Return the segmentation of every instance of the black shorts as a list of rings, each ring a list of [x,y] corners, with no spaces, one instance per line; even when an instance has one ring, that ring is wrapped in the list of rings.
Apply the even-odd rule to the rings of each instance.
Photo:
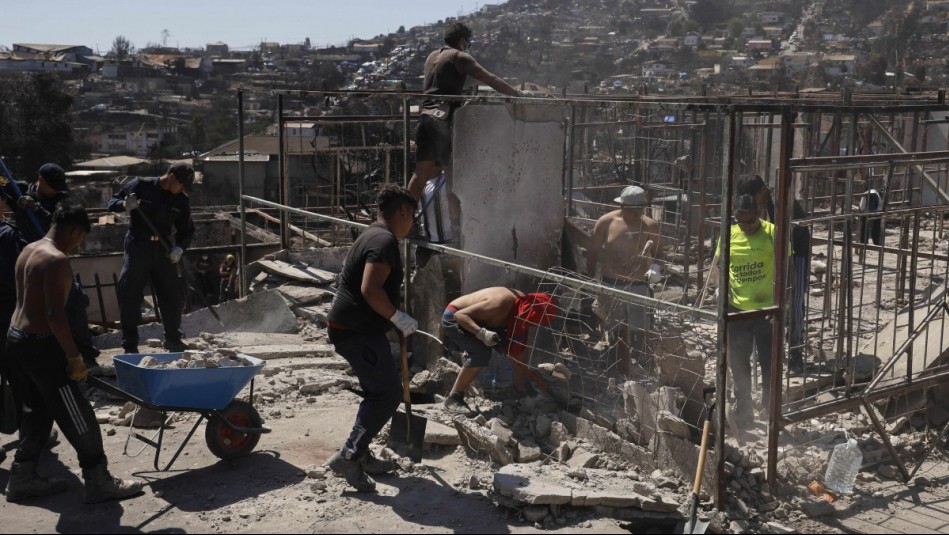
[[[421,114],[416,128],[416,162],[427,161],[433,161],[440,165],[445,166],[450,163],[452,150],[451,139],[451,123],[447,120],[437,119],[429,115]]]
[[[448,307],[443,314],[442,319],[442,324],[445,333],[446,339],[454,344],[459,349],[466,353],[467,357],[463,363],[463,368],[481,368],[489,366],[492,354],[492,348],[489,348],[476,338],[475,335],[467,331],[460,326],[454,316],[454,309]],[[499,330],[499,335],[504,336],[503,330]]]

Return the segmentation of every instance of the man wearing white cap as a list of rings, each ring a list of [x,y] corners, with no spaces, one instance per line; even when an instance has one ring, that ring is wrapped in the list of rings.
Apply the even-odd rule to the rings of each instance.
[[[660,248],[660,227],[654,220],[644,214],[644,207],[649,203],[646,191],[638,186],[627,186],[615,200],[621,208],[610,212],[597,219],[586,255],[588,276],[595,277],[599,265],[603,284],[635,294],[651,297],[650,283],[661,281],[660,268],[656,261]],[[646,306],[622,301],[606,294],[598,297],[594,310],[606,332],[616,333],[617,345],[617,367],[620,374],[627,377],[631,375],[631,355],[642,365],[652,360],[647,354],[646,338],[651,330],[649,311]]]

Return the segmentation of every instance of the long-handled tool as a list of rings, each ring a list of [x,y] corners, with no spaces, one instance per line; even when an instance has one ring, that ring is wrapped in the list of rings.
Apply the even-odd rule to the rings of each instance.
[[[405,406],[405,413],[397,411],[392,418],[389,435],[388,446],[401,455],[408,457],[415,462],[420,462],[427,423],[426,418],[412,414],[406,339],[400,332],[401,374],[402,372],[403,398]]]
[[[167,253],[171,252],[172,248],[165,238],[157,229],[153,223],[143,210],[139,208],[134,209],[156,237],[158,237],[160,242]],[[180,259],[176,267],[185,279],[186,283],[190,289],[196,289],[197,287],[187,268],[183,264],[183,259]],[[207,300],[203,293],[199,291],[194,292],[199,295],[203,305],[208,308],[212,315],[223,325],[221,318],[218,313],[214,308]]]
[[[0,172],[2,172],[2,177],[0,177],[0,187],[6,187],[8,186],[15,195],[15,198],[11,200],[16,203],[23,195],[2,158],[0,158]],[[35,213],[29,209],[25,209],[25,210],[39,235],[41,237],[46,234]]]
[[[704,422],[698,462],[690,501],[689,514],[684,527],[683,533],[690,534],[701,534],[706,532],[709,522],[707,521],[699,521],[697,518],[697,509],[700,498],[701,487],[703,479],[705,465],[708,448],[708,443],[715,402],[709,404],[707,400],[708,395],[715,392],[715,386],[703,388],[703,399],[706,403],[706,417]]]

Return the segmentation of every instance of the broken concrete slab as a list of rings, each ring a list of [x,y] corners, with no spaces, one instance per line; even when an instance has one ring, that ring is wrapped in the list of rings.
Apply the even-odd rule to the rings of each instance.
[[[593,453],[583,448],[577,448],[572,454],[571,458],[567,461],[567,465],[573,468],[594,468],[599,461],[599,455]]]
[[[299,393],[308,395],[319,394],[329,390],[333,387],[351,387],[356,383],[352,379],[340,378],[326,378],[319,381],[305,384],[299,388]]]
[[[428,444],[450,446],[456,446],[461,444],[461,442],[458,431],[453,428],[432,420],[428,420],[425,431],[424,443]]]
[[[310,356],[319,357],[329,357],[335,355],[333,347],[325,344],[305,343],[300,344],[284,344],[264,345],[246,346],[240,347],[242,353],[264,360],[270,360],[279,358],[302,357]]]
[[[328,271],[304,265],[295,265],[279,260],[258,260],[255,264],[268,273],[293,280],[320,285],[330,284],[336,281],[337,275]]]
[[[560,505],[569,504],[573,506],[602,506],[620,509],[632,508],[644,511],[675,513],[679,505],[671,501],[663,500],[661,496],[648,497],[635,492],[634,481],[608,470],[585,469],[586,478],[579,480],[569,477],[570,468],[558,465],[531,466],[515,464],[502,467],[495,475],[494,482],[495,491],[499,494],[529,505]]]
[[[329,301],[334,297],[334,292],[328,289],[302,284],[285,284],[275,289],[292,305],[295,306],[306,306]]]
[[[690,426],[685,421],[666,410],[660,410],[657,416],[657,427],[659,431],[667,432],[680,438],[688,439],[691,434]]]
[[[458,417],[454,419],[453,423],[459,435],[462,439],[462,444],[467,448],[474,451],[487,454],[502,466],[510,464],[514,462],[514,457],[513,453],[500,438],[476,423],[463,417]]]
[[[299,306],[293,307],[294,314],[311,322],[319,324],[326,324],[328,320],[328,316],[331,306],[329,303],[321,305],[309,306]]]

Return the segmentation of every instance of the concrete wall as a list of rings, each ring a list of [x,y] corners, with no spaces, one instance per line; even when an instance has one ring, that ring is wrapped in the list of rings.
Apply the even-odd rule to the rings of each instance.
[[[514,105],[483,104],[466,106],[455,112],[453,166],[449,186],[460,202],[460,247],[467,251],[542,269],[560,265],[561,244],[564,210],[564,200],[562,192],[565,132],[563,120],[567,110],[559,106],[520,104]],[[505,269],[467,261],[462,271],[462,291],[466,293],[488,286],[513,285],[519,279]]]

